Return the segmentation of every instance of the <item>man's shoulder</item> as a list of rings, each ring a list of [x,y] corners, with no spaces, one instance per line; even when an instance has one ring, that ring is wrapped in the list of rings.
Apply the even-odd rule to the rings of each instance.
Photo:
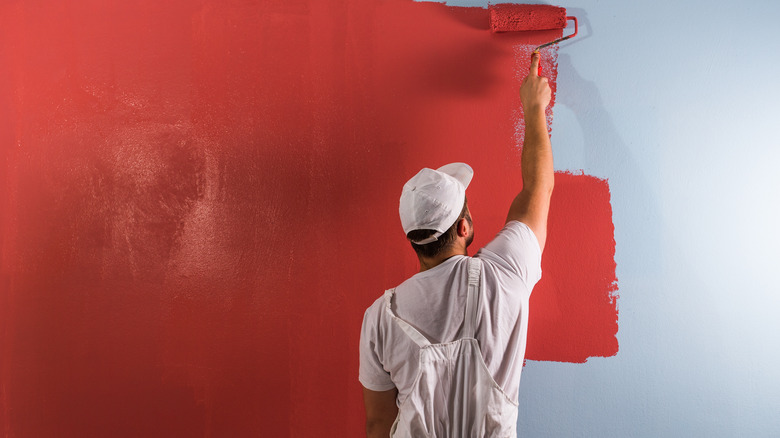
[[[526,253],[529,255],[534,255],[541,254],[541,248],[535,235],[528,225],[519,221],[513,220],[506,223],[503,227],[492,240],[477,252],[477,256],[487,251],[495,254],[514,253]]]
[[[489,243],[479,250],[475,256],[490,264],[494,269],[519,276],[531,285],[535,284],[541,276],[541,248],[534,233],[525,223],[513,220],[506,223],[505,225]]]
[[[383,293],[377,298],[376,298],[374,302],[367,307],[364,313],[364,320],[371,319],[377,319],[381,314],[385,306],[385,302],[384,293]]]
[[[433,292],[431,288],[436,289],[436,285],[444,286],[451,283],[451,278],[462,274],[465,275],[468,271],[467,265],[470,257],[463,255],[457,255],[449,258],[438,265],[432,268],[415,274],[405,280],[395,288],[396,295],[402,295],[407,296],[408,294]]]

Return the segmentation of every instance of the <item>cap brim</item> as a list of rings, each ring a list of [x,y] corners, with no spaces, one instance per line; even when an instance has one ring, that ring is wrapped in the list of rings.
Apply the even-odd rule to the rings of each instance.
[[[468,164],[464,163],[451,163],[438,168],[437,170],[453,177],[461,183],[466,188],[468,187],[473,177],[474,172],[472,168]]]

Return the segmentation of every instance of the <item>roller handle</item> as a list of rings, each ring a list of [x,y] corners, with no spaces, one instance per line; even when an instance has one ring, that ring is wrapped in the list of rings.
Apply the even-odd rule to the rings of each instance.
[[[558,43],[573,37],[577,35],[578,31],[578,25],[577,18],[572,16],[567,16],[565,20],[573,20],[575,28],[573,33],[567,36],[560,38],[537,47],[532,53],[531,57],[533,57],[533,54],[538,53],[540,54],[540,60],[538,70],[538,76],[542,76],[541,58],[540,49],[541,49],[550,45]]]

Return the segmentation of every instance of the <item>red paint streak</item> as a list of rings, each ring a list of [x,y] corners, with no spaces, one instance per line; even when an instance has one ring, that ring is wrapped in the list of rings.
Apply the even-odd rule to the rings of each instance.
[[[35,3],[5,2],[1,8],[4,101],[11,101],[13,132],[3,133],[2,294],[2,417],[7,436],[305,436],[354,436],[362,432],[362,403],[357,375],[357,338],[363,311],[381,292],[414,272],[417,263],[403,236],[397,215],[397,201],[403,182],[421,167],[466,160],[477,170],[468,195],[477,228],[476,248],[486,243],[501,226],[509,204],[521,185],[518,89],[532,46],[559,37],[561,30],[497,35],[489,32],[487,10],[399,0],[376,1],[149,1],[67,3],[52,0]],[[593,250],[559,237],[572,235],[566,215],[588,216],[575,238],[613,245],[606,183],[587,176],[559,176],[555,200],[569,194],[571,201],[555,201],[544,280],[567,285],[557,297],[579,292],[603,300],[614,290],[610,279],[601,290],[593,278],[614,279],[613,253]],[[562,334],[533,329],[553,311],[561,324],[575,324],[579,309],[555,305],[550,290],[541,284],[535,294],[531,339],[550,339],[561,349],[529,351],[535,359],[581,361],[584,355],[609,355],[602,340],[590,350],[566,350]],[[600,327],[617,321],[612,302],[588,322]],[[544,51],[543,59],[555,88],[555,51]],[[592,272],[578,261],[598,256]]]

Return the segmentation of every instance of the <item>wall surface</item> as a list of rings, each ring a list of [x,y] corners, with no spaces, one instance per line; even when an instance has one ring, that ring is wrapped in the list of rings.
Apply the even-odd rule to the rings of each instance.
[[[521,187],[522,112],[517,93],[532,47],[561,33],[490,34],[484,1],[331,0],[9,1],[0,4],[0,429],[4,437],[161,436],[360,436],[364,414],[357,374],[357,340],[363,310],[383,291],[414,273],[417,267],[396,217],[401,184],[420,168],[464,160],[476,169],[468,198],[477,229],[474,252],[499,230],[511,199]],[[586,1],[560,5],[579,18],[581,36],[542,53],[556,95],[548,111],[557,171],[543,279],[533,292],[527,361],[520,387],[520,436],[685,437],[777,436],[780,432],[780,383],[775,369],[780,357],[778,221],[780,139],[776,133],[780,39],[772,29],[780,8],[776,3]]]

